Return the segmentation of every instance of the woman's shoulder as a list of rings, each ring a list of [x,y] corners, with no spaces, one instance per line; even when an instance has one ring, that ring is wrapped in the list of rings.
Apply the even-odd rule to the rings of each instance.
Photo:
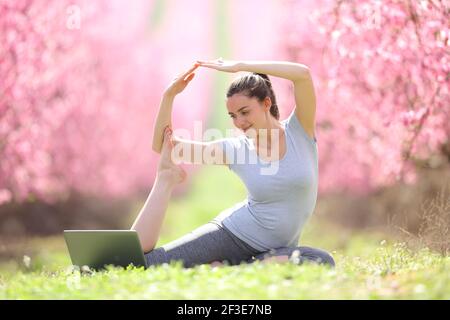
[[[306,131],[303,127],[296,114],[294,109],[288,116],[287,118],[281,121],[281,123],[285,123],[285,127],[288,131],[292,132],[293,135],[307,141],[315,146],[316,146],[317,142],[317,140],[315,136],[313,137],[309,134]]]

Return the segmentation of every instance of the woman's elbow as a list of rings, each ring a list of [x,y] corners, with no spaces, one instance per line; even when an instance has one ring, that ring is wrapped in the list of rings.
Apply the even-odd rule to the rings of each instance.
[[[157,153],[160,154],[161,152],[161,146],[159,146],[154,143],[153,145],[152,143],[152,150]]]

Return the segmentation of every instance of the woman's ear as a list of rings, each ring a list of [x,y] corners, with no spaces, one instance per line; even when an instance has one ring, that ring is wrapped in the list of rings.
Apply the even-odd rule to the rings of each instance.
[[[270,110],[272,103],[270,97],[266,97],[264,100],[264,107],[265,111],[270,111]]]

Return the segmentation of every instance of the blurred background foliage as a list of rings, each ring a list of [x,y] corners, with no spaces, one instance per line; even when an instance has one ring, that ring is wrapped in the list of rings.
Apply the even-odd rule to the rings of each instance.
[[[184,2],[154,0],[125,5],[120,1],[99,1],[97,6],[81,0],[72,3],[84,13],[80,28],[67,28],[67,20],[73,12],[67,10],[69,3],[64,1],[48,7],[41,1],[8,1],[0,3],[3,44],[0,74],[4,80],[0,104],[0,157],[0,261],[33,253],[34,248],[65,248],[61,236],[63,229],[126,229],[130,227],[151,189],[158,157],[151,149],[153,124],[162,92],[171,79],[197,59],[264,60],[287,60],[313,65],[317,73],[319,154],[322,187],[315,212],[300,239],[303,244],[335,250],[357,245],[359,235],[364,234],[366,240],[379,233],[416,240],[441,252],[448,250],[450,181],[448,131],[448,18],[448,8],[434,6],[434,1],[424,1],[409,18],[415,21],[432,14],[435,24],[423,28],[442,28],[431,40],[423,34],[422,42],[430,44],[424,52],[429,64],[441,63],[441,69],[436,69],[438,90],[430,83],[416,83],[414,88],[391,87],[398,97],[403,94],[426,105],[402,104],[380,88],[380,78],[357,81],[362,85],[370,83],[365,96],[356,89],[349,91],[356,76],[343,66],[352,66],[361,71],[364,66],[344,53],[337,70],[333,54],[324,54],[324,43],[343,34],[349,37],[337,46],[335,52],[351,49],[351,32],[345,33],[346,21],[356,18],[346,11],[352,5],[352,1],[196,1]],[[159,245],[183,235],[211,219],[246,196],[245,186],[225,167],[197,167],[186,165],[189,179],[176,189],[165,219]],[[217,128],[223,131],[232,127],[225,108],[225,91],[235,75],[199,70],[192,84],[175,101],[173,126],[187,128],[191,133],[194,120],[204,120],[204,128]],[[294,106],[292,89],[285,80],[272,78],[282,117],[287,116]],[[398,7],[395,1],[387,1],[379,18],[385,34],[397,28],[386,10],[395,7],[398,12],[416,7]],[[354,44],[354,51],[384,49],[385,38],[380,35],[378,46],[371,41]],[[387,60],[375,59],[373,75],[380,77],[379,71],[390,67],[393,61]],[[311,23],[321,21],[331,12],[341,12],[340,20],[311,27]],[[50,35],[54,43],[45,43],[40,56],[31,51]],[[406,51],[398,51],[405,68],[421,59],[410,61]],[[357,103],[352,110],[348,102],[360,98],[368,104],[366,110]],[[377,9],[378,1],[364,1],[360,8]],[[443,49],[446,55],[431,56],[430,51]],[[398,123],[394,126],[377,127],[383,121]],[[372,135],[357,132],[366,127],[372,130]],[[435,69],[423,67],[415,76]],[[25,37],[28,28],[34,30],[33,36]],[[337,88],[337,95],[325,94],[332,91]]]

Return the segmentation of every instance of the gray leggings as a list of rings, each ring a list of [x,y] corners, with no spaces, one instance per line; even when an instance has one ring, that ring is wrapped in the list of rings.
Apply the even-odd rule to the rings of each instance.
[[[241,263],[251,263],[257,260],[262,260],[269,257],[285,255],[289,257],[292,262],[300,264],[306,261],[322,264],[327,264],[334,267],[335,263],[333,257],[328,253],[320,249],[305,247],[283,247],[268,251],[262,252],[253,248],[243,241],[238,238],[228,230],[219,222],[212,220],[180,238],[144,254],[148,265],[146,266],[157,265],[174,261],[181,260],[184,267],[187,268],[202,264],[208,264],[215,261],[223,262],[229,265],[237,265]]]

